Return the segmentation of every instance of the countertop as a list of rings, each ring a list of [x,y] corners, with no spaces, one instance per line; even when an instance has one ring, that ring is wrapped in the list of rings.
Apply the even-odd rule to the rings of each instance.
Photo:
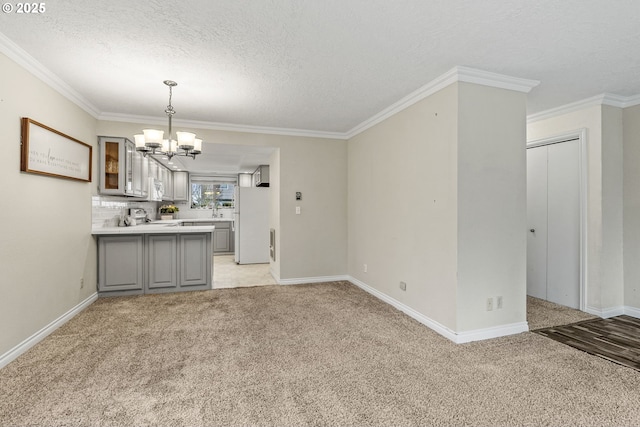
[[[213,232],[216,227],[212,225],[190,226],[180,226],[181,223],[186,222],[193,223],[204,222],[208,223],[213,222],[233,222],[233,219],[225,218],[199,218],[197,219],[188,219],[160,220],[138,225],[125,227],[105,227],[92,229],[92,235],[109,235],[132,234],[176,234]]]

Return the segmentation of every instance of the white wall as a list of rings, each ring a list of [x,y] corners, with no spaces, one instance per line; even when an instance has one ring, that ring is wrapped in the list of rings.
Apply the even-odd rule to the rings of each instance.
[[[278,148],[279,162],[271,166],[272,193],[271,198],[279,197],[278,207],[271,206],[272,215],[279,214],[279,223],[274,223],[278,239],[276,264],[271,268],[284,281],[289,280],[346,275],[347,225],[346,175],[347,171],[347,145],[345,140],[221,131],[206,129],[196,129],[198,135],[206,142],[231,144],[265,146]],[[97,127],[97,134],[131,137],[147,125],[143,124],[99,121]],[[295,202],[295,191],[303,192],[303,201]],[[295,206],[301,206],[301,215],[295,215]]]
[[[516,324],[526,328],[526,215],[525,132],[526,96],[522,93],[465,83],[454,83],[349,140],[349,274],[357,280],[418,313],[441,332],[456,334]],[[503,296],[504,309],[486,312],[486,300]],[[406,292],[399,289],[399,281],[407,282]]]
[[[624,280],[625,286],[624,290],[625,306],[640,309],[640,105],[624,109],[623,116],[624,142],[624,259]]]
[[[95,182],[87,183],[20,172],[20,117],[28,117],[93,146],[93,178],[98,177],[95,172],[97,152],[95,133],[96,120],[4,55],[0,54],[0,67],[2,74],[0,81],[1,110],[0,121],[1,143],[6,163],[0,170],[0,179],[3,189],[0,228],[0,272],[0,357],[96,292],[96,246],[91,234],[91,196],[96,187]],[[80,278],[84,278],[84,288],[80,287]]]
[[[526,94],[519,92],[460,82],[459,89],[458,150],[458,253],[457,332],[463,332],[503,325],[526,322]],[[494,310],[487,311],[487,298],[493,298]],[[503,308],[497,309],[497,296],[503,297]]]
[[[602,230],[601,293],[601,308],[606,309],[612,307],[620,307],[624,305],[623,237],[623,124],[622,119],[624,111],[620,108],[602,105]]]
[[[348,160],[349,224],[349,275],[404,304],[451,330],[456,330],[457,208],[457,129],[458,121],[457,102],[458,86],[452,84],[349,140]],[[399,289],[399,281],[407,282],[406,292]],[[365,263],[368,268],[367,272],[362,271]]]
[[[622,211],[623,207],[622,178],[622,110],[615,107],[597,105],[528,124],[528,140],[532,141],[586,128],[587,160],[587,272],[587,310],[596,314],[606,315],[610,311],[614,311],[623,306],[623,244]]]

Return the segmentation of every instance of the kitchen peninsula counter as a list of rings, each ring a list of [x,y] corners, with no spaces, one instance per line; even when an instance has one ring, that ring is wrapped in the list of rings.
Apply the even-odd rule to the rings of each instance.
[[[233,219],[225,218],[199,218],[197,219],[189,219],[161,220],[133,226],[119,227],[110,227],[92,228],[92,235],[107,235],[130,234],[181,233],[214,232],[215,225],[209,225],[209,223],[224,222],[233,222]],[[186,227],[182,226],[183,223],[205,223],[208,225],[193,225]]]
[[[181,222],[216,222],[217,218],[204,221],[184,220],[157,221],[139,225],[124,227],[105,227],[91,229],[98,242],[98,291],[100,296],[110,296],[176,292],[211,289],[213,281],[213,241],[214,225],[180,226]]]

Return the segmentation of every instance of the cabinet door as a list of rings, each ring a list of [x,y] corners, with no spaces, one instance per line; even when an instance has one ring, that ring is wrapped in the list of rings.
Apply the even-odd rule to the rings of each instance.
[[[134,168],[135,168],[134,164],[136,156],[139,153],[135,151],[135,145],[130,141],[125,139],[124,144],[123,142],[125,152],[124,171],[124,194],[129,195],[135,195],[134,182]],[[123,166],[121,162],[121,169]]]
[[[143,287],[143,235],[128,235],[126,236],[100,236],[98,239],[98,291],[102,292],[109,291],[118,291],[137,290],[142,291]]]
[[[216,225],[214,233],[214,247],[213,249],[214,253],[225,252],[231,252],[230,245],[230,228],[220,228]]]
[[[169,235],[160,234],[156,235],[146,235],[146,250],[146,264],[147,270],[146,291],[150,293],[178,287],[178,273],[177,269],[178,255],[178,242],[177,235],[173,234]]]
[[[149,166],[148,164],[149,170],[148,174],[149,178],[161,179],[158,175],[158,173],[159,167],[157,162],[153,159],[149,159]]]
[[[168,169],[166,167],[160,166],[161,182],[162,180],[164,188],[164,192],[162,200],[171,201],[173,200],[173,185],[172,172]]]
[[[212,285],[212,262],[211,243],[210,239],[211,233],[195,233],[191,234],[180,234],[180,286],[183,287],[203,285]]]
[[[143,165],[143,161],[146,160],[142,154],[134,149],[132,151],[132,195],[140,197],[143,195],[143,181],[142,176],[144,167]],[[129,150],[129,148],[126,149]]]
[[[117,195],[133,195],[133,156],[135,152],[135,146],[132,142],[125,138],[99,137],[99,144],[100,158],[99,167],[100,171],[99,190],[100,194]]]
[[[173,200],[176,201],[188,201],[188,172],[178,171],[173,173],[173,189],[174,187]]]
[[[149,158],[144,156],[139,152],[141,159],[141,168],[140,173],[142,189],[141,194],[142,197],[145,198],[149,195]]]

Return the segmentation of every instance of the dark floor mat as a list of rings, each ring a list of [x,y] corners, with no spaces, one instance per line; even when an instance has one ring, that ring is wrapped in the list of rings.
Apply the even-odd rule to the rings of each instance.
[[[640,319],[624,315],[606,319],[598,319],[585,321],[568,325],[547,328],[534,331],[536,333],[588,353],[631,368],[640,371]]]

